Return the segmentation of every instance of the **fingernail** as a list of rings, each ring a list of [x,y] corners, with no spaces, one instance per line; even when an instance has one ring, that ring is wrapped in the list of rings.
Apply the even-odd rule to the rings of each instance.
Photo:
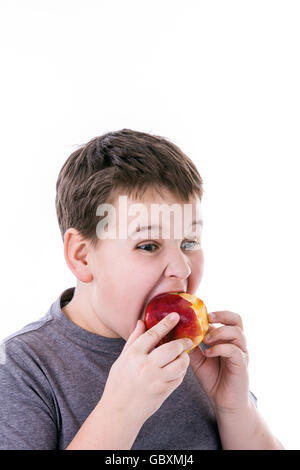
[[[211,337],[209,334],[207,334],[204,339],[206,341],[210,341]]]
[[[209,319],[212,321],[214,321],[216,319],[216,315],[214,313],[210,313],[209,315]]]
[[[188,338],[188,339],[185,340],[186,346],[188,348],[192,347],[194,343],[193,342],[192,340]]]
[[[179,315],[178,313],[174,312],[170,314],[170,318],[172,321],[176,321],[178,319]]]

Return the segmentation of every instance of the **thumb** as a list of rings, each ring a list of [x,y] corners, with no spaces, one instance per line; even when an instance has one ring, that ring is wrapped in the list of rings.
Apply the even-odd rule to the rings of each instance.
[[[130,335],[123,349],[123,352],[125,352],[134,342],[138,337],[146,331],[145,325],[143,321],[142,320],[138,320],[135,328]]]

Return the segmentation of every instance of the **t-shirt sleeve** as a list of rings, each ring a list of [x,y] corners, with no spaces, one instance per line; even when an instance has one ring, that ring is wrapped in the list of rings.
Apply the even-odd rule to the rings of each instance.
[[[50,387],[39,364],[29,352],[17,341],[13,340],[1,345],[0,378],[0,450],[53,450],[57,448],[57,423],[54,403]]]

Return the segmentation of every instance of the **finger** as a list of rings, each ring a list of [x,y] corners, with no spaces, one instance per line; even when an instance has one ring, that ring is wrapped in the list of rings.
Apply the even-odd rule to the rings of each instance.
[[[200,345],[192,350],[189,354],[190,362],[191,367],[195,374],[197,374],[197,373],[202,366],[206,359],[204,352],[204,350],[208,347],[203,344],[205,343],[200,343]]]
[[[161,321],[141,335],[135,342],[135,347],[144,353],[147,353],[156,346],[157,343],[168,333],[173,329],[178,322],[180,318],[179,313],[173,312],[164,317]]]
[[[207,334],[209,334],[216,329],[218,328],[214,326],[213,326],[210,324],[209,323],[208,329],[206,333]]]
[[[226,325],[237,326],[239,326],[243,331],[243,324],[241,316],[239,314],[229,311],[215,311],[210,313],[209,314],[209,322],[212,323],[222,323]]]
[[[222,342],[229,341],[231,342],[240,348],[245,352],[247,352],[246,338],[243,332],[240,327],[232,326],[223,326],[218,328],[217,328],[207,334],[204,339],[205,343],[210,345],[216,342]]]
[[[124,352],[135,342],[137,338],[145,332],[145,325],[143,321],[142,320],[138,320],[134,330],[133,330],[128,339],[124,347],[122,352]]]
[[[172,381],[178,379],[183,376],[186,372],[190,362],[189,354],[185,351],[183,351],[175,360],[165,366],[161,369],[163,378],[166,382]]]
[[[215,345],[205,350],[204,355],[210,357],[218,357],[216,356],[227,358],[230,360],[230,364],[235,367],[239,368],[244,365],[247,365],[247,356],[240,348],[235,345],[229,343],[225,344],[223,343],[221,344]]]
[[[187,350],[193,347],[193,341],[188,338],[181,338],[183,339],[174,340],[164,344],[153,350],[149,355],[151,359],[152,363],[159,367],[162,367],[169,363],[178,357],[182,352]]]
[[[194,348],[191,352],[192,353],[196,351],[194,350],[199,350],[202,352],[210,346],[207,346],[208,342],[207,345],[205,341],[206,336],[209,336],[213,331],[217,329],[217,327],[213,326],[210,323],[207,330],[207,331],[202,341],[198,346],[198,348]],[[202,355],[202,363],[203,361],[203,353]],[[199,353],[198,354],[199,356]],[[194,355],[195,357],[195,354]]]

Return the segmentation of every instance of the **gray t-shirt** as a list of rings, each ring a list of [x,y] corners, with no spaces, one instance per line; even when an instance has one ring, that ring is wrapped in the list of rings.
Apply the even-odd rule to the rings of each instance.
[[[72,299],[75,287],[64,291],[52,305],[46,315],[39,320],[26,326],[3,341],[1,350],[0,373],[0,449],[35,449],[65,449],[101,398],[110,368],[121,352],[126,342],[121,338],[107,338],[90,332],[78,326],[68,319],[61,309]],[[144,423],[131,449],[172,450],[220,449],[221,445],[216,421],[211,405],[189,366],[188,370],[182,383],[164,402],[157,412]]]

